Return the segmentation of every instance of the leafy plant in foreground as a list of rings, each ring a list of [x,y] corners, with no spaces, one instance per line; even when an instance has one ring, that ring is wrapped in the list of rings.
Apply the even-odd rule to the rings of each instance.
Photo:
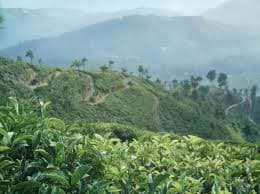
[[[17,194],[38,193],[42,194],[49,193],[66,193],[70,194],[93,193],[158,193],[163,194],[170,193],[245,193],[254,194],[259,193],[260,165],[259,147],[255,145],[235,145],[206,141],[195,136],[175,137],[168,134],[162,135],[154,135],[141,141],[137,139],[131,139],[131,142],[124,142],[109,135],[102,135],[95,134],[91,136],[83,135],[84,129],[78,129],[75,125],[67,126],[62,120],[46,117],[45,114],[48,104],[35,99],[23,103],[14,98],[10,98],[7,106],[1,107],[0,122],[0,194],[11,193]]]

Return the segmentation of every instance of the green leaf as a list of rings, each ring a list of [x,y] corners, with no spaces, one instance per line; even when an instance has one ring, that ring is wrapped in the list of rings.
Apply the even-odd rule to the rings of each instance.
[[[15,191],[20,191],[22,190],[28,192],[26,193],[31,193],[29,192],[34,191],[40,188],[41,185],[42,184],[36,181],[26,181],[21,183],[20,183],[14,186],[13,189]]]
[[[9,150],[10,148],[6,146],[0,146],[0,152],[3,152]]]
[[[65,187],[65,189],[70,187],[70,185],[65,176],[63,175],[61,175],[57,173],[51,172],[53,173],[43,173],[42,176],[55,184],[61,185],[64,189]]]
[[[4,160],[0,162],[0,170],[4,169],[13,165],[14,164],[16,163],[13,162],[8,160]]]
[[[81,166],[77,168],[72,175],[71,180],[71,185],[76,186],[77,184],[80,180],[82,178],[87,175],[88,171],[92,168],[88,166]]]
[[[57,129],[61,131],[64,131],[65,129],[65,124],[62,120],[55,118],[51,118],[49,119],[48,120],[48,126],[51,128]]]
[[[53,158],[52,157],[48,152],[42,149],[39,149],[35,150],[35,152],[36,156],[40,155],[44,157],[48,162],[51,162]]]
[[[17,136],[13,142],[13,146],[18,145],[16,144],[24,143],[24,141],[28,142],[26,141],[32,141],[33,137],[33,135],[20,135],[18,136]]]
[[[10,138],[7,132],[8,131],[3,130],[5,129],[0,128],[0,134],[7,139],[8,143],[10,140]]]
[[[38,131],[34,134],[33,138],[32,143],[33,148],[35,148],[39,145],[41,138],[41,133],[42,132]]]
[[[97,134],[94,134],[94,136],[95,138],[101,140],[99,141],[104,141],[104,139],[101,135]]]

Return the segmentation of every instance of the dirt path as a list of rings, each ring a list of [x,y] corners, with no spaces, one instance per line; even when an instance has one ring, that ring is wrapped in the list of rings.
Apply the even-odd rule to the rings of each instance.
[[[117,92],[123,91],[128,89],[130,88],[130,84],[129,84],[131,81],[131,79],[127,77],[124,77],[123,80],[123,86],[124,84],[123,88],[116,90],[118,91],[110,92],[102,96],[99,96],[99,98],[96,98],[95,102],[89,102],[89,104],[95,106],[93,105],[98,105],[104,103],[109,96]],[[92,93],[89,98],[90,99],[92,97],[94,97],[95,90],[94,87],[94,82],[92,77],[91,76],[92,80],[91,83]]]
[[[89,88],[86,88],[87,90],[90,89],[89,93],[88,91],[87,93],[84,97],[84,101],[89,101],[92,96],[93,98],[95,91],[94,86],[94,82],[93,78],[89,75],[85,75],[89,80],[90,81],[90,85]]]
[[[160,110],[159,112],[160,106],[160,102],[158,97],[156,96],[154,96],[153,112],[153,120],[154,120],[156,124],[157,130],[161,131],[165,131],[164,130],[162,127],[160,116]]]
[[[54,78],[57,78],[61,73],[60,71],[56,71],[55,73],[52,73],[46,77],[48,78],[46,79],[45,80],[41,82],[36,84],[37,85],[26,85],[32,90],[34,90],[38,88],[44,87],[49,85],[49,82],[51,78],[53,75],[54,74]],[[30,82],[36,78],[36,74],[34,77],[32,77]]]
[[[248,99],[250,105],[250,109],[248,117],[248,120],[254,125],[258,125],[256,123],[251,116],[252,116],[251,111],[252,113],[252,101],[250,97],[246,98]]]
[[[245,97],[243,97],[242,101],[236,104],[229,106],[225,111],[225,115],[228,116],[229,112],[233,109],[239,106],[239,105],[244,104],[247,100],[247,98]]]
[[[229,106],[225,111],[225,115],[228,116],[229,112],[234,108],[235,108],[240,105],[246,103],[244,102],[248,101],[250,105],[250,110],[249,112],[251,112],[252,105],[252,101],[251,101],[250,97],[243,97],[242,101],[239,103]],[[258,125],[256,123],[252,118],[250,113],[249,113],[248,117],[247,117],[250,122],[254,125]]]

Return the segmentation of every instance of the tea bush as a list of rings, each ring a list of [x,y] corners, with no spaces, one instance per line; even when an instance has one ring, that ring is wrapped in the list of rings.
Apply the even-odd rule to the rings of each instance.
[[[130,193],[156,193],[161,194],[182,193],[206,193],[219,194],[223,193],[256,194],[260,192],[260,158],[258,145],[244,145],[207,141],[194,136],[176,137],[170,134],[149,134],[150,138],[139,140],[135,138],[124,141],[106,134],[102,135],[98,134],[84,135],[88,130],[75,125],[66,125],[62,120],[46,117],[46,109],[49,103],[44,103],[36,99],[21,103],[16,98],[10,98],[7,106],[0,108],[0,194],[10,193],[17,194],[42,194],[49,193],[86,194],[119,193],[125,194]],[[105,128],[105,124],[100,124],[99,128]],[[108,125],[109,129],[118,127]],[[130,133],[131,136],[138,133]]]

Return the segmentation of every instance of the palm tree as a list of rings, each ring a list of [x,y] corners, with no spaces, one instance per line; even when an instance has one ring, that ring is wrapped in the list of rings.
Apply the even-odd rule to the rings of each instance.
[[[228,77],[227,74],[223,73],[220,73],[218,79],[218,83],[219,87],[227,86],[228,82],[227,81]]]
[[[23,60],[21,56],[17,56],[17,60],[16,58],[17,61],[22,61]]]
[[[79,71],[79,69],[82,65],[82,61],[76,60],[74,60],[70,66],[72,68],[77,68]]]
[[[126,73],[127,71],[127,69],[125,68],[121,68],[122,73]]]
[[[207,77],[210,82],[213,83],[213,81],[215,81],[217,74],[216,75],[216,70],[212,70],[208,72]]]
[[[27,51],[25,57],[31,58],[30,59],[31,65],[33,62],[34,55],[32,50],[31,49]]]
[[[256,102],[257,90],[258,89],[256,85],[253,85],[252,89],[251,87],[251,92],[250,95],[252,104],[251,111],[251,115],[254,111]]]
[[[38,60],[39,65],[43,64],[42,63],[42,59],[40,57]]]
[[[108,70],[109,67],[105,66],[107,65],[102,65],[100,68],[103,73]]]
[[[111,69],[113,64],[116,63],[112,60],[109,60],[109,68]]]
[[[84,57],[83,59],[82,57],[81,64],[82,68],[83,67],[84,70],[87,64],[88,60],[88,59]]]
[[[144,72],[145,71],[143,66],[141,65],[140,64],[138,68],[139,76],[143,76]]]

